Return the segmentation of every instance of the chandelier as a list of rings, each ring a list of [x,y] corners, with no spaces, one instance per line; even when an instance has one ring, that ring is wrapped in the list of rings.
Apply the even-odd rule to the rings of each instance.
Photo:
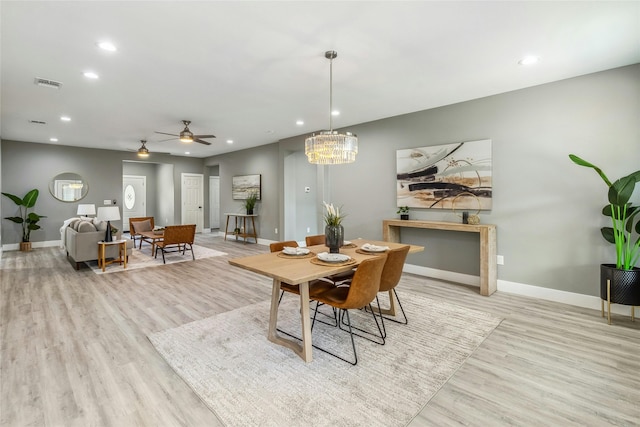
[[[337,55],[337,51],[327,51],[324,56],[330,60],[330,69],[329,130],[316,133],[305,139],[305,154],[307,155],[309,163],[314,164],[328,165],[335,164],[346,164],[354,162],[358,149],[358,140],[355,134],[348,132],[341,133],[332,129],[332,64]]]

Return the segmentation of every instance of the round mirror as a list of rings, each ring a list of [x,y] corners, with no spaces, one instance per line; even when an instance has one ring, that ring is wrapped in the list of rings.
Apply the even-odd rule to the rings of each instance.
[[[88,184],[80,175],[68,172],[56,175],[49,183],[49,189],[54,198],[63,202],[75,202],[84,198],[87,194],[89,189]]]

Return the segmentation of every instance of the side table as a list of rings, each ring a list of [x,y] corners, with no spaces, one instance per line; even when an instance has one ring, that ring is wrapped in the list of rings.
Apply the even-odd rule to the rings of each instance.
[[[227,235],[231,234],[235,235],[237,241],[238,237],[244,238],[244,243],[246,244],[249,237],[254,239],[257,244],[257,232],[255,226],[255,219],[258,215],[256,214],[224,213],[227,217],[225,229],[225,233],[224,240],[227,240]],[[235,227],[233,232],[229,232],[229,221],[231,216],[235,217]],[[249,218],[251,222],[251,233],[249,230],[247,220]],[[235,232],[240,229],[240,223],[242,223],[242,232]]]
[[[106,265],[116,262],[122,265],[123,264],[123,268],[126,269],[127,263],[127,253],[126,242],[128,241],[124,240],[115,240],[111,242],[99,241],[98,244],[98,267],[102,269],[103,273],[105,271]],[[118,258],[108,261],[106,259],[106,246],[118,245]]]

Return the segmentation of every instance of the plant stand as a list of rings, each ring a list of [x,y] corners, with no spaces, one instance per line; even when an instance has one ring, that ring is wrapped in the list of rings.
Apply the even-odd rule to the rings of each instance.
[[[607,318],[608,324],[611,324],[611,303],[631,306],[631,320],[635,322],[635,306],[640,306],[640,269],[627,270],[617,269],[614,264],[601,264],[601,287],[600,291],[601,303],[601,314],[604,318],[604,305],[606,300],[607,306]]]

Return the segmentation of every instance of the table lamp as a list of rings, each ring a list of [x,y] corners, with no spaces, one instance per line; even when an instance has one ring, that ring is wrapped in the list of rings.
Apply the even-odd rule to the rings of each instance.
[[[99,207],[97,214],[97,219],[101,221],[107,221],[107,227],[104,242],[111,242],[113,241],[110,222],[112,220],[120,220],[120,215],[118,206],[108,206],[106,207]]]
[[[77,211],[77,215],[82,216],[80,217],[88,218],[88,215],[95,215],[96,213],[95,204],[79,204],[78,207]]]

